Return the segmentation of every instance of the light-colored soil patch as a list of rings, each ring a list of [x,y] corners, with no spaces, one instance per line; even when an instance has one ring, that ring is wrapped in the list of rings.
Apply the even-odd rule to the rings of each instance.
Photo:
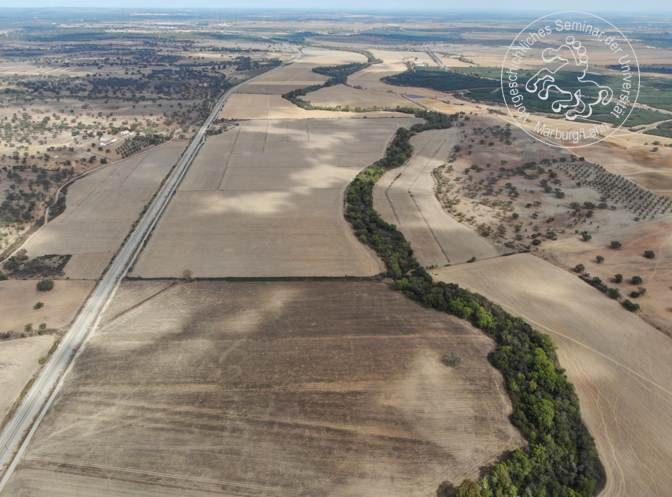
[[[184,147],[184,142],[172,142],[151,149],[129,159],[112,164],[81,179],[70,186],[67,194],[66,209],[62,214],[38,230],[24,245],[30,257],[51,254],[72,254],[72,258],[65,268],[65,276],[74,279],[94,279],[98,278],[152,196],[165,176],[177,160]]]
[[[399,127],[412,125],[416,120],[407,118],[381,119],[248,121],[223,134],[210,138],[199,154],[142,254],[132,275],[146,277],[176,277],[189,268],[194,276],[209,277],[374,275],[383,269],[378,259],[354,237],[351,227],[343,218],[343,197],[345,188],[357,172],[382,156],[387,142]]]
[[[414,154],[404,167],[387,171],[374,188],[374,207],[386,221],[396,225],[410,242],[420,263],[426,266],[441,266],[497,256],[499,252],[495,245],[481,236],[474,230],[460,223],[444,211],[435,194],[435,184],[432,171],[445,163],[453,148],[459,141],[459,127],[446,130],[437,130],[427,131],[413,137]]]
[[[177,285],[137,282],[123,285],[101,328],[90,340],[3,495],[59,496],[92,494],[100,497],[143,496],[202,496],[208,493],[231,496],[270,495],[281,497],[328,495],[335,497],[373,496],[425,497],[434,494],[440,481],[477,477],[479,467],[492,462],[504,451],[522,443],[506,416],[512,411],[499,374],[485,358],[494,344],[463,321],[419,306],[381,283],[332,282],[274,283],[194,283]],[[457,367],[446,367],[439,359],[448,352],[462,359]]]
[[[26,385],[40,368],[40,359],[46,356],[54,340],[54,336],[36,336],[27,338],[7,341],[0,341],[0,423],[2,422],[23,390]]]
[[[279,95],[237,93],[231,96],[222,110],[220,117],[225,119],[238,120],[277,119],[313,119],[317,118],[326,119],[348,119],[402,116],[400,113],[374,112],[359,113],[324,110],[307,110],[293,104]]]
[[[360,109],[383,108],[410,107],[415,106],[412,102],[396,93],[392,91],[359,89],[343,85],[335,85],[323,88],[315,92],[310,93],[303,98],[315,106],[335,108],[348,108],[353,110]]]
[[[45,323],[49,329],[61,329],[69,324],[93,287],[93,281],[56,281],[53,290],[46,292],[39,292],[36,288],[36,280],[8,280],[0,282],[0,332],[12,331],[21,332],[26,324],[32,324],[36,330],[40,323]],[[34,309],[33,305],[41,301],[45,305],[39,309]]]
[[[669,470],[669,463],[672,459],[672,383],[672,340],[571,274],[531,255],[522,254],[437,270],[435,276],[446,281],[455,282],[480,293],[522,317],[541,330],[550,334],[558,347],[561,364],[566,370],[579,395],[583,417],[596,443],[607,472],[607,486],[601,497],[665,497],[672,486],[672,474]]]
[[[618,288],[623,297],[639,304],[641,308],[640,316],[672,337],[672,218],[633,224],[625,228],[595,234],[590,242],[582,242],[576,237],[547,244],[540,255],[566,269],[570,270],[579,264],[583,264],[587,273],[601,278],[609,287]],[[622,248],[615,250],[608,248],[613,239],[622,242]],[[632,291],[639,292],[641,287],[647,289],[644,294],[636,298],[629,296]],[[633,284],[629,281],[636,275],[643,277],[643,284]],[[642,256],[646,250],[654,250],[655,259],[648,259]],[[613,276],[620,273],[623,277],[623,283],[613,282]],[[595,262],[598,255],[604,257],[604,261],[600,263]]]

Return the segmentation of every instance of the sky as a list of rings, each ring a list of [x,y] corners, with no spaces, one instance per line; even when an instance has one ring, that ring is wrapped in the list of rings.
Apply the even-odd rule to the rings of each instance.
[[[228,8],[238,9],[245,8],[299,9],[374,10],[398,10],[425,11],[434,10],[457,11],[535,11],[578,10],[603,13],[628,12],[653,13],[663,11],[672,12],[672,7],[662,0],[523,0],[500,1],[494,0],[469,0],[465,1],[437,0],[298,0],[111,0],[105,3],[88,0],[0,0],[0,7],[82,7],[89,8],[99,6],[115,8]]]

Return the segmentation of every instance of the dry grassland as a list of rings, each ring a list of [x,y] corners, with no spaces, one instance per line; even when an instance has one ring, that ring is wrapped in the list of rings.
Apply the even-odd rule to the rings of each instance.
[[[672,195],[672,139],[621,129],[598,143],[566,150],[578,156],[583,156],[586,160],[599,164],[612,173],[622,175],[644,187],[659,194]],[[476,113],[499,121],[499,124],[513,123],[506,113],[506,109],[500,106],[485,105],[467,101],[453,95],[446,95],[436,98],[411,98],[415,103],[429,109],[450,114],[456,112]],[[572,123],[535,114],[535,120],[563,129],[590,128],[590,124]],[[545,148],[550,151],[550,147]]]
[[[576,237],[547,244],[539,255],[564,268],[571,269],[580,264],[584,264],[586,272],[599,277],[610,287],[619,289],[622,296],[638,303],[642,307],[639,315],[654,326],[663,331],[672,337],[672,218],[668,217],[663,219],[633,224],[622,229],[611,230],[594,235],[590,242],[582,242]],[[622,242],[622,249],[616,250],[607,248],[613,239]],[[628,297],[631,292],[638,291],[640,287],[646,288],[646,293],[637,298]],[[641,285],[630,284],[630,278],[635,275],[641,276],[644,280]],[[642,256],[646,250],[654,250],[655,259],[648,259]],[[623,275],[623,283],[614,283],[613,278],[615,274]],[[604,256],[604,261],[600,263],[595,262],[598,255]]]
[[[349,225],[343,218],[343,196],[345,187],[359,171],[382,156],[387,142],[399,126],[410,126],[416,120],[404,117],[384,119],[321,119],[247,121],[223,134],[211,137],[201,151],[157,227],[133,272],[134,277],[180,277],[186,268],[199,277],[325,276],[360,276],[376,274],[383,269],[378,258],[355,238]]]
[[[443,280],[457,283],[478,292],[524,318],[541,330],[550,333],[558,347],[561,364],[566,370],[579,395],[583,417],[594,438],[607,472],[607,485],[600,497],[665,497],[672,486],[672,473],[668,470],[672,456],[672,388],[672,340],[567,272],[531,255],[522,254],[437,270],[435,276]]]
[[[466,262],[472,259],[482,259],[497,256],[499,252],[495,245],[446,213],[435,195],[435,182],[431,171],[445,163],[453,148],[459,141],[459,127],[446,130],[437,130],[427,131],[413,137],[412,142],[414,149],[413,156],[404,167],[387,171],[374,188],[374,207],[386,221],[396,225],[410,242],[419,262],[426,266],[440,266]]]
[[[46,356],[54,340],[54,336],[36,336],[32,337],[8,341],[0,341],[0,426],[26,384],[30,381],[40,368],[40,359]]]
[[[184,147],[183,142],[172,142],[154,148],[125,160],[106,166],[74,183],[67,192],[66,211],[35,232],[24,245],[30,257],[50,254],[73,255],[65,270],[65,276],[74,279],[97,279],[123,240],[164,177],[177,160]]]
[[[240,496],[425,497],[434,494],[440,481],[476,477],[479,468],[522,442],[506,417],[512,411],[499,374],[485,360],[493,342],[461,320],[419,306],[380,283],[331,282],[275,283],[201,283],[179,284],[136,282],[123,284],[99,331],[91,338],[3,496],[59,497],[94,494],[98,497],[145,496]],[[453,354],[462,360],[455,368],[442,364],[442,354]]]

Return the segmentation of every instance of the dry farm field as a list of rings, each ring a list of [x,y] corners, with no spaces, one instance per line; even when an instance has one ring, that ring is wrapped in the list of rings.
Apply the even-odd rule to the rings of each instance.
[[[7,249],[42,216],[58,187],[84,171],[96,170],[71,184],[55,214],[21,244],[28,259],[4,265],[0,290],[0,419],[4,418],[47,356],[68,325],[217,98],[235,83],[243,83],[228,97],[186,173],[118,290],[97,309],[105,309],[2,493],[2,497],[316,497],[455,497],[436,490],[442,482],[507,480],[503,468],[534,460],[552,444],[524,430],[550,413],[553,435],[582,433],[573,419],[570,433],[556,414],[574,403],[547,385],[537,338],[524,336],[527,353],[508,357],[545,378],[504,378],[488,361],[495,343],[465,320],[421,306],[392,288],[390,277],[409,294],[439,289],[417,271],[397,276],[392,257],[388,275],[381,259],[354,235],[366,233],[381,252],[404,245],[393,237],[389,247],[373,216],[344,218],[345,189],[358,173],[384,156],[392,164],[408,149],[388,147],[397,129],[421,122],[413,115],[382,110],[400,106],[461,115],[450,129],[433,129],[412,136],[413,154],[401,167],[387,171],[373,188],[374,210],[400,230],[435,281],[455,283],[477,292],[550,336],[579,399],[583,419],[594,438],[608,478],[598,497],[668,497],[672,484],[672,248],[672,139],[645,134],[659,124],[648,122],[581,149],[548,147],[513,126],[504,106],[478,92],[493,85],[447,91],[390,84],[400,72],[414,84],[434,85],[419,68],[471,70],[492,79],[521,20],[416,16],[301,14],[198,14],[191,11],[177,14],[108,15],[96,22],[83,10],[81,19],[49,23],[30,17],[9,24],[0,16],[0,251]],[[669,79],[669,34],[652,21],[624,21],[643,68]],[[503,343],[499,327],[511,325],[486,303],[447,301],[444,294],[426,303],[468,316]],[[527,444],[511,423],[511,398],[521,407],[514,420],[534,447],[509,459],[509,451]],[[610,53],[591,43],[590,49],[602,75],[609,71]],[[552,487],[561,477],[541,464],[535,477]],[[590,479],[571,482],[585,493],[600,473],[588,463]],[[54,277],[54,290],[39,293],[36,278]],[[540,123],[587,127],[542,115]],[[642,306],[636,313],[624,310],[626,297]],[[335,66],[370,62],[363,70]],[[47,276],[26,270],[35,267],[55,271]],[[110,271],[99,288],[112,287]]]
[[[411,125],[415,120],[406,116],[374,119],[315,119],[243,121],[225,133],[210,137],[198,156],[152,236],[131,275],[145,278],[180,277],[186,269],[200,277],[369,276],[380,272],[383,268],[377,258],[355,238],[348,223],[343,218],[343,196],[346,185],[358,172],[381,156],[387,143],[398,127]]]
[[[570,271],[575,271],[576,265],[583,265],[585,273],[599,278],[612,288],[618,289],[623,298],[627,298],[641,306],[640,316],[672,338],[672,215],[662,219],[634,224],[628,227],[602,232],[593,236],[591,242],[582,242],[578,237],[552,242],[545,246],[539,255],[544,258]],[[622,245],[617,249],[610,248],[612,241],[618,241]],[[633,281],[633,277],[641,277],[641,282]],[[644,257],[648,250],[652,258]]]
[[[386,112],[352,112],[325,110],[306,110],[291,103],[280,95],[272,94],[235,93],[229,99],[221,112],[220,117],[225,120],[294,119],[356,119],[382,117],[393,117],[394,113]],[[337,86],[324,88],[324,90],[341,87]],[[404,116],[402,113],[397,115]]]
[[[402,168],[389,170],[377,183],[374,192],[374,207],[386,221],[396,225],[410,242],[419,262],[425,266],[441,266],[483,259],[497,256],[500,252],[492,242],[482,237],[474,230],[462,224],[445,212],[435,193],[434,170],[443,164],[459,141],[459,127],[446,130],[437,130],[427,131],[415,136],[411,141],[414,148],[413,156]]]
[[[282,95],[292,90],[323,83],[329,78],[311,71],[314,67],[339,65],[351,63],[361,63],[366,61],[366,57],[359,53],[337,50],[330,50],[315,48],[302,48],[300,57],[295,61],[275,71],[270,72],[245,85],[239,92],[244,93]]]
[[[542,331],[550,334],[557,346],[561,365],[565,369],[579,396],[584,420],[596,441],[599,453],[607,473],[607,484],[600,497],[665,497],[672,486],[672,478],[668,463],[672,458],[672,387],[672,340],[571,274],[529,254],[521,254],[435,270],[434,278],[457,283],[483,295],[523,318]]]
[[[353,110],[362,109],[408,107],[415,106],[412,102],[395,92],[380,90],[355,88],[348,85],[339,84],[322,88],[314,92],[309,93],[304,99],[316,107],[337,108],[344,108]]]
[[[175,284],[167,282],[126,282],[122,287],[71,374],[4,495],[66,497],[95,493],[98,497],[145,496],[268,495],[293,497],[323,495],[338,497],[386,496],[423,497],[434,494],[440,481],[475,477],[481,467],[522,442],[506,417],[511,409],[500,375],[486,361],[493,344],[484,335],[459,320],[419,306],[380,282],[333,282],[200,282]]]
[[[77,181],[68,189],[65,211],[35,232],[24,245],[30,258],[48,254],[73,255],[65,268],[65,277],[75,279],[97,279],[123,241],[135,221],[160,184],[162,180],[177,160],[184,147],[184,142],[177,141],[161,145],[127,159],[108,165]]]
[[[93,281],[74,281],[60,280],[55,283],[53,290],[46,292],[41,292],[36,289],[36,280],[12,280],[0,281],[0,332],[23,332],[25,326],[30,325],[37,330],[39,324],[44,323],[49,330],[60,330],[66,327],[74,317],[77,311],[93,287]],[[37,309],[34,307],[39,301],[44,305]]]

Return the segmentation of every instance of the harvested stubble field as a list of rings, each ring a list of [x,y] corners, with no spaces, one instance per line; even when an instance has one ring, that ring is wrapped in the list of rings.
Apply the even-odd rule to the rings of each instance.
[[[35,232],[24,245],[30,258],[48,254],[73,255],[65,268],[65,277],[73,279],[97,279],[123,240],[162,180],[177,160],[184,147],[184,142],[170,142],[105,167],[77,181],[68,188],[65,211]]]
[[[0,282],[0,332],[12,331],[21,332],[26,324],[32,324],[36,329],[39,323],[46,323],[49,329],[60,329],[68,325],[86,297],[93,287],[93,282],[87,281],[56,281],[53,291],[41,292],[36,290],[36,280],[7,280]],[[37,302],[41,302],[45,305],[39,309],[32,308]]]
[[[359,109],[409,107],[413,106],[412,102],[395,92],[388,90],[362,89],[340,84],[322,88],[305,96],[304,100],[315,106],[321,107]]]
[[[595,440],[607,474],[607,483],[600,497],[665,497],[672,486],[672,477],[668,463],[672,458],[672,446],[668,443],[672,436],[672,364],[672,340],[571,274],[529,254],[518,254],[434,271],[434,276],[442,280],[454,282],[484,295],[551,335],[558,348],[559,358],[580,398],[582,415]]]
[[[469,227],[460,223],[444,211],[435,194],[435,183],[431,172],[444,163],[459,140],[460,127],[446,130],[436,130],[426,131],[412,138],[411,142],[414,148],[413,156],[403,168],[389,170],[377,183],[374,190],[374,207],[386,221],[397,226],[411,244],[419,262],[425,266],[440,266],[466,262],[474,258],[478,260],[497,256],[500,252],[490,241],[482,237]]]
[[[0,340],[0,424],[26,385],[33,377],[40,367],[39,360],[47,355],[54,340],[53,334],[60,332],[73,320],[77,311],[93,287],[93,281],[58,281],[50,292],[39,292],[36,288],[36,280],[0,280],[0,333],[7,334],[9,338]],[[34,308],[38,302],[44,304],[39,308]],[[46,330],[40,330],[41,325],[45,326]],[[48,335],[37,336],[41,333],[48,333]]]
[[[313,72],[313,68],[320,66],[328,66],[366,62],[366,57],[359,53],[336,50],[330,50],[314,48],[303,48],[301,57],[292,63],[269,72],[244,85],[239,92],[244,93],[282,95],[292,90],[323,83],[329,78]]]
[[[313,119],[317,118],[328,119],[345,119],[387,117],[393,117],[395,113],[385,112],[365,112],[359,113],[324,110],[307,110],[293,104],[279,95],[236,93],[229,98],[220,115],[221,118],[229,120],[285,119]]]
[[[346,119],[264,120],[246,121],[226,132],[208,139],[157,227],[132,274],[144,278],[180,277],[187,268],[194,276],[207,277],[359,276],[377,275],[382,269],[380,261],[355,238],[348,223],[343,218],[343,195],[345,187],[358,172],[381,156],[389,139],[399,127],[413,125],[415,118],[392,118],[375,119]]]
[[[3,495],[48,496],[96,495],[100,497],[142,496],[269,495],[290,497],[324,495],[338,497],[434,495],[439,482],[477,476],[479,468],[522,441],[508,421],[510,405],[498,373],[486,362],[493,343],[461,320],[421,307],[378,282],[312,282],[196,282],[192,283],[124,282],[99,331],[92,337]],[[459,358],[456,366],[443,365],[442,355]]]

